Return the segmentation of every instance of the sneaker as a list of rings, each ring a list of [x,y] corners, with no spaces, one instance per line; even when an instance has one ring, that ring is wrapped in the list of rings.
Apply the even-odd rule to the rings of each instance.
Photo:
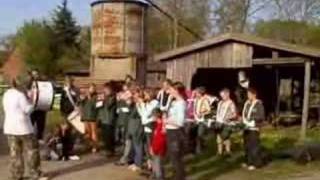
[[[80,159],[80,157],[76,155],[72,155],[74,156],[69,156],[69,159],[73,161],[79,161]]]
[[[131,165],[133,166],[130,168],[131,171],[136,172],[140,172],[141,170],[141,168],[135,165]]]
[[[242,163],[241,166],[243,168],[248,168],[248,165],[246,163]]]
[[[257,169],[256,168],[255,166],[249,166],[248,169],[249,171],[253,171]]]
[[[137,166],[133,164],[131,165],[129,165],[128,168],[130,170],[132,170]]]

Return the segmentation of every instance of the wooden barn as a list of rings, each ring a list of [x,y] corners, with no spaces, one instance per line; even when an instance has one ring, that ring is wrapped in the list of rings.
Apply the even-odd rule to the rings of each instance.
[[[167,78],[182,82],[190,89],[200,86],[205,86],[212,93],[216,94],[222,87],[227,87],[234,91],[238,84],[238,71],[244,71],[248,74],[250,81],[250,85],[255,87],[259,91],[260,98],[264,100],[269,112],[291,111],[301,113],[303,108],[304,118],[307,118],[309,106],[309,97],[314,95],[313,103],[314,107],[318,107],[320,103],[319,96],[319,79],[318,62],[320,59],[320,50],[305,47],[276,41],[243,34],[228,33],[184,47],[156,55],[155,60],[166,64],[166,72]],[[314,89],[315,95],[309,92]]]

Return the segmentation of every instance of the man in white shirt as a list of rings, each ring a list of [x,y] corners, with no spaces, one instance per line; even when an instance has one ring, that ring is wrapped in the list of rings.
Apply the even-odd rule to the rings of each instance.
[[[7,90],[4,94],[3,99],[3,106],[5,115],[4,124],[4,133],[8,138],[8,142],[10,150],[10,162],[11,180],[19,180],[23,179],[24,173],[24,160],[26,160],[30,173],[30,179],[33,180],[46,179],[45,177],[41,178],[40,163],[40,158],[38,144],[34,133],[34,129],[31,122],[30,118],[30,114],[33,110],[33,106],[23,91],[18,88],[18,84],[16,80],[12,80],[11,84],[11,88]],[[27,151],[26,156],[24,156],[23,151]]]

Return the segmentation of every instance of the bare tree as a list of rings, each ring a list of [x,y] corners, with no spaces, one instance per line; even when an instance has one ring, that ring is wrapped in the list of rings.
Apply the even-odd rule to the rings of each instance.
[[[257,14],[261,11],[270,6],[271,0],[211,0],[212,8],[212,13],[211,17],[214,23],[215,29],[213,30],[217,33],[230,32],[230,31],[235,32],[245,32],[251,19]]]
[[[277,11],[276,13],[276,17],[280,19],[287,20],[303,21],[308,22],[319,22],[320,20],[320,0],[273,0],[274,3]]]

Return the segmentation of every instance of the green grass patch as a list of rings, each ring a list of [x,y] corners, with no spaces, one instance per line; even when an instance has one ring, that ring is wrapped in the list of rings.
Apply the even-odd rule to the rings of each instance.
[[[186,158],[187,168],[187,172],[190,179],[203,180],[217,179],[226,180],[232,179],[241,180],[271,180],[290,179],[296,177],[306,177],[311,174],[320,170],[320,162],[313,162],[306,165],[300,165],[290,160],[274,160],[267,166],[261,169],[251,172],[241,168],[241,164],[243,161],[243,151],[241,133],[233,134],[232,140],[233,142],[233,156],[228,158],[219,157],[215,156],[216,152],[216,145],[214,136],[208,139],[208,143],[207,151],[200,155]],[[299,137],[300,127],[280,128],[276,129],[271,127],[263,129],[261,136],[263,146],[267,148],[273,156],[285,149],[293,147],[297,144]],[[313,129],[308,129],[307,137],[309,142],[320,142],[320,128],[315,128]]]

